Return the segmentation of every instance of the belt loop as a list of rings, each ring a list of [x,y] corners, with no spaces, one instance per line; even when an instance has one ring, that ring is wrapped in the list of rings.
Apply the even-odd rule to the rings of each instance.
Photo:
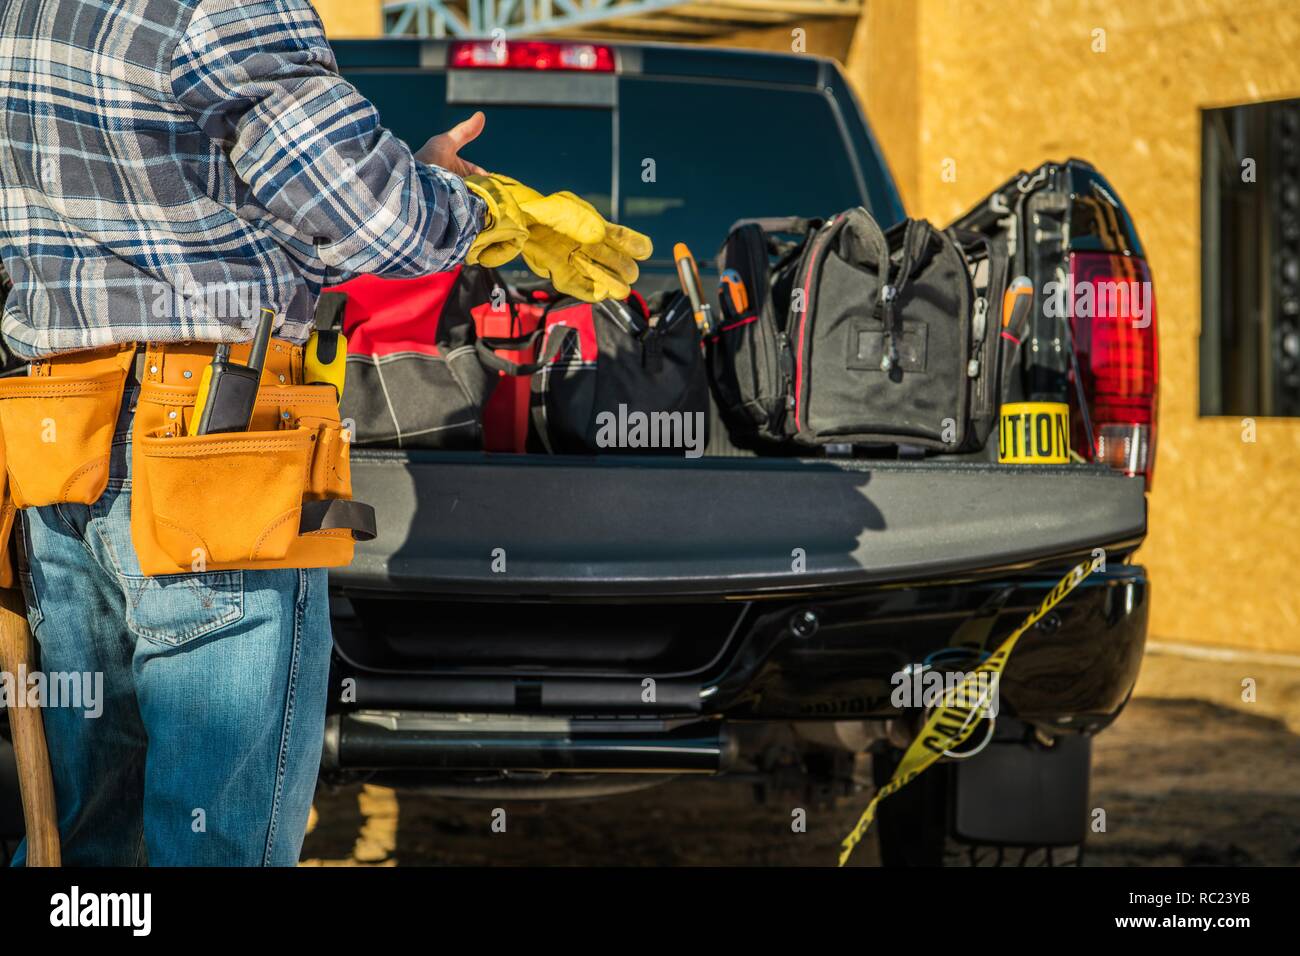
[[[126,373],[126,386],[143,384],[144,356],[145,345],[141,343],[134,343],[131,347],[131,359],[127,365]]]
[[[157,383],[163,381],[164,363],[164,350],[161,343],[151,342],[146,344],[142,381]]]

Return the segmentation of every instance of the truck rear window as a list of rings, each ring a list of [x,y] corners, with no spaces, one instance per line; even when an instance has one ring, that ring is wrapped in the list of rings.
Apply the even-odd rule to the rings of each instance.
[[[612,116],[611,110],[573,107],[505,106],[493,104],[481,107],[488,118],[483,134],[462,152],[467,158],[489,170],[506,174],[545,194],[567,189],[590,201],[605,217],[611,216]],[[448,118],[448,126],[472,114],[472,109],[457,105]]]
[[[351,70],[343,73],[379,110],[383,124],[415,151],[430,137],[469,117],[477,109],[482,109],[488,119],[482,136],[464,149],[461,155],[488,170],[504,173],[544,193],[570,189],[594,204],[604,216],[611,216],[613,116],[609,109],[568,106],[553,107],[456,104],[446,104],[447,79],[445,73]]]
[[[619,221],[652,237],[659,257],[666,257],[674,242],[685,241],[699,259],[712,259],[730,226],[737,218],[761,216],[823,216],[866,201],[857,184],[850,155],[828,99],[816,91],[710,81],[625,77],[619,91],[620,200]]]
[[[583,105],[523,106],[446,102],[447,74],[438,72],[353,69],[344,74],[379,109],[383,123],[413,148],[481,108],[487,115],[485,134],[464,150],[465,157],[490,170],[506,173],[544,192],[569,189],[588,199],[607,217],[612,214],[614,166],[619,176],[617,220],[651,236],[659,259],[666,260],[674,242],[685,241],[700,260],[710,260],[736,218],[755,216],[821,216],[867,201],[858,184],[852,157],[829,99],[817,90],[719,80],[641,76],[620,77],[616,108]]]

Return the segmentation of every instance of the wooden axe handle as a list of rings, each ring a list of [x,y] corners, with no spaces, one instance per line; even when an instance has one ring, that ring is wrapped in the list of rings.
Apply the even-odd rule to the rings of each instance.
[[[58,867],[62,863],[52,773],[41,714],[39,708],[10,706],[8,710],[25,819],[27,842],[27,865],[34,867]],[[34,640],[29,627],[21,590],[0,588],[0,669],[11,674],[16,682],[20,669],[27,673],[32,672],[35,655]]]

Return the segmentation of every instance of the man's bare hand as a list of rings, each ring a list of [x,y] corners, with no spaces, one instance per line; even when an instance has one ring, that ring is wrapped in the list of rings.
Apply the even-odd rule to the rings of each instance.
[[[485,114],[479,110],[474,115],[445,132],[431,138],[426,143],[415,155],[416,159],[427,164],[439,166],[462,177],[474,174],[487,174],[484,169],[458,156],[458,151],[480,135],[485,125]]]

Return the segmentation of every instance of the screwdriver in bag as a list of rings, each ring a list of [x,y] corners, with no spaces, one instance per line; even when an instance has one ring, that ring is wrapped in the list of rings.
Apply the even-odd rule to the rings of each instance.
[[[733,316],[738,318],[748,311],[749,304],[747,291],[739,274],[735,269],[726,269],[720,274],[721,298],[724,305],[729,305]]]
[[[686,244],[678,242],[674,245],[673,256],[682,288],[690,303],[696,324],[702,336],[712,334],[715,330],[715,325],[710,304],[703,298],[698,267],[692,254]]]
[[[1000,339],[1000,369],[999,390],[1002,403],[1021,401],[1023,397],[1023,385],[1019,373],[1020,350],[1028,330],[1030,313],[1033,301],[1033,283],[1027,276],[1018,276],[1011,281],[1004,295],[1002,314],[1002,329]]]

